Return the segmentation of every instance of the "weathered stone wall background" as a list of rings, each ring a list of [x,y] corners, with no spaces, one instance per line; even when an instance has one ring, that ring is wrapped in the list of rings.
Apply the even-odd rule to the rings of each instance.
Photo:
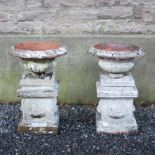
[[[31,35],[26,36],[16,35],[4,35],[0,37],[0,102],[4,101],[7,102],[19,100],[17,96],[16,92],[19,86],[19,80],[23,70],[22,66],[20,63],[19,59],[8,55],[11,46],[17,43],[26,41],[35,40],[53,40],[57,41],[66,46],[68,50],[68,54],[64,56],[57,59],[56,72],[56,77],[60,82],[59,101],[62,103],[97,103],[96,92],[96,87],[95,83],[99,78],[99,73],[101,70],[97,63],[97,58],[87,53],[87,50],[94,44],[98,42],[121,42],[135,44],[145,49],[147,54],[143,57],[136,60],[135,67],[133,70],[133,75],[135,79],[137,87],[139,91],[139,96],[138,101],[141,100],[147,103],[155,101],[155,81],[154,83],[155,75],[155,36],[141,35],[116,35],[92,36],[81,37],[63,36],[37,36]]]
[[[57,69],[57,77],[61,82],[59,96],[59,101],[62,103],[97,103],[95,83],[99,76],[99,67],[97,64],[97,58],[91,56],[86,52],[89,47],[98,42],[122,42],[135,44],[143,47],[146,51],[146,55],[137,61],[133,72],[139,92],[139,96],[138,100],[142,100],[147,103],[155,101],[155,81],[154,83],[155,75],[155,25],[155,0],[0,0],[0,102],[7,102],[20,100],[16,96],[16,91],[19,85],[19,81],[22,70],[19,60],[8,55],[11,46],[19,42],[22,42],[28,40],[53,40],[58,41],[68,47],[68,54],[58,60]]]
[[[97,34],[125,34],[155,34],[155,0],[0,0],[0,34],[42,34],[54,34],[58,35],[61,34],[74,35]]]

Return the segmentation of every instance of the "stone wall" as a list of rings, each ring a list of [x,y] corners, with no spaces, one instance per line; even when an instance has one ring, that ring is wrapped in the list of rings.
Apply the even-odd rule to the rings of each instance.
[[[0,0],[0,34],[37,34],[41,35],[43,34],[50,35],[48,34],[65,35],[73,35],[106,34],[155,34],[155,0]]]
[[[145,49],[146,55],[143,57],[136,59],[135,66],[132,72],[135,79],[137,88],[138,88],[139,92],[138,104],[145,103],[149,104],[155,103],[155,81],[154,83],[155,75],[155,60],[154,62],[155,54],[155,35],[116,35],[90,36],[73,37],[71,36],[49,36],[23,35],[0,35],[0,103],[5,102],[14,102],[20,99],[17,96],[16,92],[19,87],[19,79],[22,74],[23,70],[23,66],[20,62],[18,58],[13,57],[8,54],[12,45],[15,45],[16,43],[28,41],[33,40],[52,40],[57,41],[67,47],[68,54],[58,58],[56,68],[56,79],[60,81],[59,102],[64,103],[97,103],[96,90],[96,82],[99,78],[99,73],[102,72],[98,64],[98,59],[87,52],[90,47],[96,43],[101,42],[121,42],[135,44]]]
[[[155,77],[155,61],[154,63],[155,54],[154,50],[155,46],[155,0],[0,0],[0,102],[11,102],[19,100],[16,94],[16,90],[18,89],[20,76],[22,72],[21,66],[18,60],[8,55],[11,46],[19,42],[22,42],[28,40],[51,40],[58,41],[68,47],[68,54],[63,58],[58,60],[57,69],[57,79],[61,81],[61,84],[59,96],[59,101],[62,103],[97,103],[95,83],[98,79],[99,71],[99,67],[97,64],[97,58],[90,56],[86,52],[88,48],[96,43],[101,42],[123,42],[135,44],[142,47],[146,50],[146,56],[137,62],[136,67],[133,73],[139,92],[139,100],[154,102],[155,98],[154,94],[155,90],[155,85],[154,81]]]

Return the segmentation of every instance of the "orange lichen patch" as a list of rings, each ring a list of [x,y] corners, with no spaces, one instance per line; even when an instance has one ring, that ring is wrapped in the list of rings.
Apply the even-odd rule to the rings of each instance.
[[[33,42],[28,42],[22,43],[15,45],[15,49],[26,50],[36,51],[40,51],[49,50],[57,49],[61,46],[59,44],[54,42],[50,42],[36,41],[31,41]]]
[[[128,44],[124,44],[114,43],[105,44],[101,43],[96,45],[95,44],[95,48],[100,50],[109,51],[109,52],[112,51],[118,51],[129,52],[138,50],[140,48],[137,46],[132,45]]]

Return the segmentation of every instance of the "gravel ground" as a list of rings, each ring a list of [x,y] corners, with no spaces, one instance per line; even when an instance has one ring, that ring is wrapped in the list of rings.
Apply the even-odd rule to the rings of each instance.
[[[94,106],[86,106],[76,105],[72,106],[66,105],[60,106],[60,135],[22,134],[18,133],[16,129],[21,116],[21,113],[19,109],[19,104],[15,105],[7,104],[1,104],[0,107],[0,155],[50,155],[63,154],[94,155],[92,154],[99,155],[155,155],[155,107],[138,107],[135,114],[139,128],[139,133],[136,135],[116,135],[106,134],[100,135],[95,133],[95,110]]]

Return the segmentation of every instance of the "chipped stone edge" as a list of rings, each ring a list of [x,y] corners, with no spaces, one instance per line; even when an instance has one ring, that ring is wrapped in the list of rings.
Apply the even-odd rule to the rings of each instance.
[[[9,54],[20,58],[27,59],[44,59],[42,58],[48,59],[52,59],[62,55],[66,54],[67,52],[66,48],[62,46],[63,47],[60,47],[57,49],[44,50],[40,51],[35,51],[35,52],[31,50],[26,50],[16,49],[13,45],[11,48],[11,52],[10,50]]]
[[[96,56],[103,58],[117,58],[122,59],[120,58],[124,59],[131,58],[140,57],[145,55],[144,49],[140,48],[137,50],[127,52],[125,51],[112,51],[110,52],[105,50],[101,50],[94,47],[92,47],[87,51],[90,53]]]

